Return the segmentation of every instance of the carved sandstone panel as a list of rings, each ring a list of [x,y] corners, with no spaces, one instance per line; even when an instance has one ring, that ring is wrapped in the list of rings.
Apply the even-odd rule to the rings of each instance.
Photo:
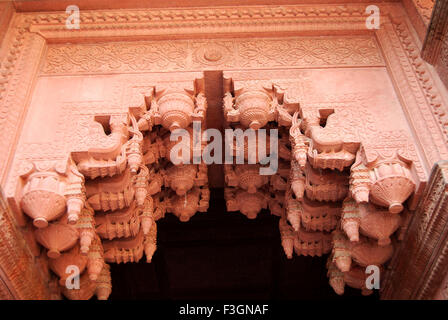
[[[270,38],[256,39],[204,40],[149,41],[139,42],[120,42],[116,43],[64,45],[56,44],[49,46],[46,61],[41,71],[45,75],[127,72],[147,70],[152,72],[213,70],[222,69],[258,68],[267,66],[280,68],[284,67],[335,66],[383,66],[384,62],[376,42],[372,36],[341,36],[339,37],[297,37],[286,39],[274,39]]]

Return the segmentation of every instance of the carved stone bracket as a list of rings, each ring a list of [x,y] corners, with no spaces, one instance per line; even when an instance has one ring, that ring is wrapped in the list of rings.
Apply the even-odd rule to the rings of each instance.
[[[448,161],[441,161],[434,166],[430,180],[415,212],[403,241],[398,249],[394,258],[389,266],[388,277],[381,294],[382,299],[433,299],[438,289],[443,283],[448,267],[448,191]]]

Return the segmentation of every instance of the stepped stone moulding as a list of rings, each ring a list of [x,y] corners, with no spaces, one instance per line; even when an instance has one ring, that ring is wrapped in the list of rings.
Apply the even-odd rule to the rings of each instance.
[[[375,265],[379,266],[382,265],[392,257],[393,251],[393,245],[391,244],[380,246],[372,240],[367,238],[361,238],[356,242],[352,242],[348,239],[345,236],[340,230],[335,230],[333,233],[333,248],[332,252],[333,256],[333,261],[341,272],[346,272],[350,270],[353,262],[362,267],[366,267],[370,265]]]

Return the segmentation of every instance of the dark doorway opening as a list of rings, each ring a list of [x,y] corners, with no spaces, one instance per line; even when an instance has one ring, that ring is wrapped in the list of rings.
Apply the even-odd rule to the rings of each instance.
[[[377,291],[369,297],[362,297],[360,291],[347,287],[344,296],[338,296],[328,284],[325,265],[327,257],[317,258],[296,256],[289,261],[283,253],[278,228],[278,217],[270,215],[268,211],[261,212],[256,219],[250,220],[238,212],[227,212],[222,189],[212,189],[209,209],[208,213],[197,213],[188,223],[183,223],[170,214],[158,221],[158,248],[150,264],[146,264],[144,257],[139,263],[119,264],[111,264],[113,290],[110,299],[274,299],[347,299],[359,297],[363,299],[378,299]]]

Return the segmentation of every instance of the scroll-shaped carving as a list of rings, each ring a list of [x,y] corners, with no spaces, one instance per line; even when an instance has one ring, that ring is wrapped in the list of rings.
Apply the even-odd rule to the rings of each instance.
[[[250,193],[246,191],[240,189],[230,188],[225,188],[225,197],[227,209],[229,211],[239,211],[243,214],[250,219],[255,219],[260,211],[263,209],[267,209],[268,200],[263,192]]]
[[[187,90],[180,90],[168,89],[157,91],[153,89],[153,94],[146,98],[148,109],[138,122],[139,129],[144,131],[151,130],[154,125],[161,125],[172,132],[177,129],[185,129],[194,121],[203,121],[206,115],[207,103],[204,93],[199,91],[197,87],[194,92]]]
[[[81,254],[79,246],[74,246],[73,248],[65,253],[61,254],[58,258],[54,259],[49,259],[48,263],[50,270],[60,277],[59,283],[61,286],[65,286],[67,277],[73,274],[71,273],[67,273],[67,267],[73,265],[78,267],[80,275],[86,268],[87,264],[87,256]]]
[[[106,262],[113,263],[119,263],[138,262],[142,258],[144,250],[144,246],[143,241],[144,239],[143,232],[139,232],[136,237],[127,238],[121,239],[107,240],[103,241],[104,253],[104,258]]]
[[[113,176],[121,173],[125,170],[127,163],[127,156],[126,158],[128,135],[129,137],[128,124],[128,119],[127,115],[113,115],[109,117],[97,117],[97,121],[92,121],[90,125],[88,140],[88,150],[80,152],[73,152],[72,155],[77,165],[80,172],[87,177],[93,179],[97,177]],[[110,134],[106,134],[104,127],[110,128]]]
[[[379,246],[385,246],[391,243],[390,237],[401,225],[401,219],[400,215],[392,214],[386,210],[371,204],[357,204],[352,198],[347,198],[343,204],[341,226],[351,241],[359,241],[359,233],[377,240]]]
[[[135,192],[133,184],[133,179],[131,179],[131,175],[129,170],[126,170],[123,174],[112,177],[108,177],[101,180],[91,180],[86,183],[86,190],[87,202],[94,210],[111,211],[122,209],[129,206],[134,199]]]
[[[329,169],[336,169],[340,171],[349,166],[354,162],[356,153],[360,145],[360,141],[354,141],[352,137],[344,136],[344,132],[342,123],[343,119],[338,118],[334,110],[322,109],[318,111],[315,109],[301,108],[301,114],[302,120],[301,127],[304,131],[306,136],[310,138],[307,156],[310,163],[314,168]],[[326,120],[325,126],[321,126],[322,120]],[[300,131],[296,129],[294,133],[299,136]]]
[[[65,251],[73,247],[77,242],[79,238],[79,233],[76,227],[72,225],[68,224],[67,219],[62,218],[59,221],[51,223],[45,228],[39,228],[35,230],[35,236],[37,241],[43,246],[48,249],[47,256],[53,259],[60,257],[62,251]]]
[[[227,186],[232,187],[238,187],[252,194],[257,192],[257,190],[269,182],[269,177],[265,175],[260,175],[260,164],[240,164],[238,165],[224,165],[225,175],[225,179]]]
[[[403,202],[414,192],[416,185],[410,169],[412,162],[404,156],[396,149],[392,151],[388,150],[382,152],[378,150],[373,150],[361,148],[357,154],[356,162],[351,168],[350,191],[352,196],[357,203],[361,203],[370,201],[378,205],[388,208],[390,213],[400,213],[403,209]],[[366,177],[368,172],[369,178]]]
[[[363,267],[370,265],[376,265],[378,266],[383,264],[392,257],[393,252],[393,248],[392,244],[380,246],[372,239],[361,237],[358,242],[352,242],[346,238],[344,234],[339,230],[335,230],[333,233],[333,262],[336,264],[340,271],[345,272],[349,271],[351,267],[352,261]]]
[[[182,196],[176,195],[171,195],[166,201],[166,208],[167,212],[173,213],[179,220],[183,222],[187,222],[196,212],[206,212],[208,208],[209,204],[209,198],[210,196],[208,186],[202,187],[195,187],[183,195]]]
[[[137,235],[140,229],[140,220],[139,216],[142,209],[136,207],[135,202],[133,202],[129,207],[124,209],[115,211],[110,213],[104,213],[96,214],[95,218],[96,224],[96,231],[99,236],[104,239],[108,239],[134,237]]]

